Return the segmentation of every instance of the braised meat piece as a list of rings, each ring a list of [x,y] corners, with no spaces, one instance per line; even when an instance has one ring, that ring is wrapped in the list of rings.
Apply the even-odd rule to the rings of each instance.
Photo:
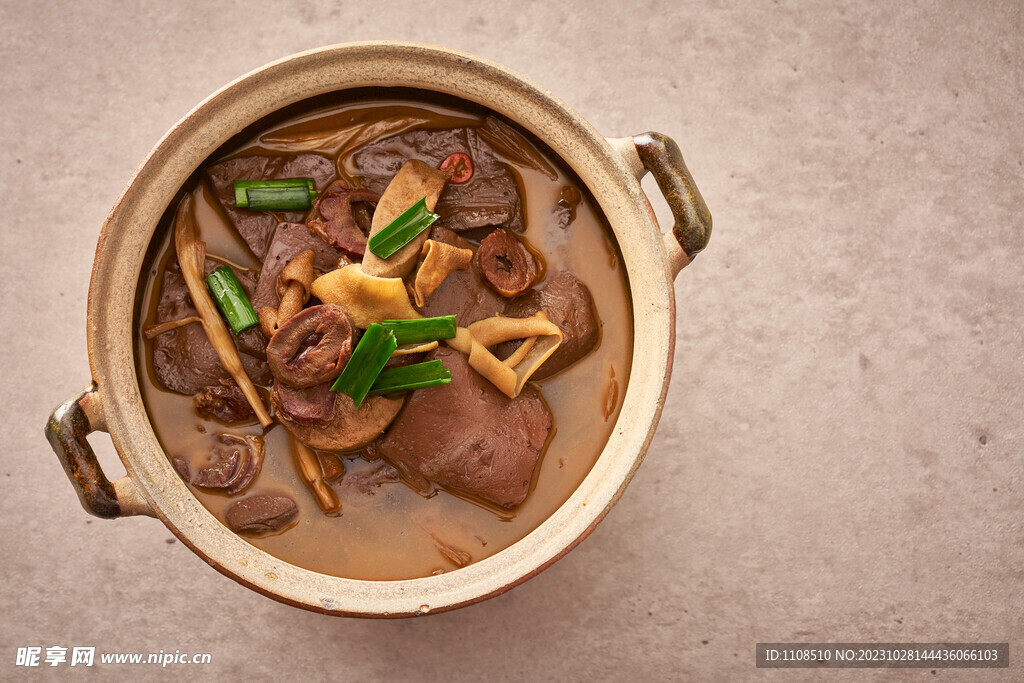
[[[219,384],[220,380],[230,378],[229,373],[223,368],[215,351],[210,344],[199,322],[184,325],[158,335],[153,340],[153,365],[156,376],[161,385],[174,392],[189,395],[196,394],[205,388]],[[162,323],[199,315],[193,305],[179,267],[175,262],[165,270],[162,278],[161,297],[157,307],[155,322]],[[269,385],[271,378],[266,361],[243,351],[239,355],[244,369],[255,384]],[[247,294],[251,294],[251,277],[242,271],[235,272]],[[207,260],[206,266],[208,271],[220,265]]]
[[[246,488],[253,480],[260,470],[264,456],[264,444],[261,437],[241,436],[230,434],[214,434],[203,439],[208,448],[197,458],[198,464],[184,456],[176,456],[173,460],[174,467],[182,477],[191,484],[200,487],[220,490],[228,494],[236,493]]]
[[[292,387],[282,382],[276,382],[272,392],[272,404],[283,422],[289,420],[300,425],[313,426],[324,423],[332,418],[334,414],[338,393],[329,390],[333,382],[329,382],[302,389]]]
[[[465,327],[474,322],[501,313],[510,302],[485,284],[478,265],[475,260],[468,270],[456,270],[450,273],[436,290],[427,297],[424,306],[418,310],[426,317],[455,314],[458,326]],[[455,233],[442,227],[435,225],[432,230],[430,239],[447,243],[460,248],[472,248],[471,244]]]
[[[421,129],[386,138],[363,147],[353,157],[357,172],[368,189],[381,194],[405,161],[416,158],[436,168],[450,155],[457,152],[468,154],[472,161],[474,172],[468,182],[459,184],[449,183],[439,200],[435,210],[446,227],[457,232],[487,226],[504,226],[515,231],[523,231],[522,204],[516,179],[509,166],[498,159],[491,147],[482,140],[475,128]]]
[[[251,302],[257,312],[264,307],[278,308],[280,301],[278,291],[278,280],[281,272],[290,261],[301,252],[310,249],[314,251],[314,268],[322,272],[333,271],[342,255],[302,223],[279,223],[274,231]]]
[[[401,470],[409,471],[449,489],[476,497],[498,506],[510,508],[522,502],[528,493],[533,474],[552,426],[552,415],[535,388],[528,385],[516,399],[509,399],[469,366],[466,355],[447,348],[440,348],[430,354],[430,358],[441,360],[452,374],[451,384],[412,391],[403,410],[385,435],[374,444],[373,453],[385,458]]]
[[[513,297],[520,295],[532,286],[538,271],[536,260],[523,243],[511,233],[503,229],[497,229],[484,238],[477,253],[479,266],[485,280],[490,287],[502,296]]]
[[[332,159],[316,154],[302,154],[293,156],[284,155],[268,156],[263,155],[238,157],[215,164],[205,170],[205,179],[228,219],[245,241],[255,256],[261,260],[265,258],[270,241],[278,221],[271,213],[235,208],[233,180],[273,180],[306,177],[313,178],[317,192],[322,192],[336,177],[336,169]],[[303,212],[285,212],[280,215],[288,222],[301,222],[305,216]]]
[[[331,184],[325,192],[316,199],[307,221],[308,227],[337,250],[360,256],[364,254],[371,226],[372,216],[368,205],[376,206],[380,198],[379,194],[360,188],[348,188],[341,180]]]
[[[519,318],[532,316],[540,310],[544,311],[550,321],[556,324],[562,332],[563,338],[558,348],[533,375],[533,379],[540,380],[551,376],[575,363],[597,346],[600,338],[600,325],[593,299],[588,288],[569,271],[562,271],[548,281],[543,289],[530,291],[512,301],[504,312],[506,316]],[[496,354],[503,359],[515,349],[507,344]]]
[[[298,507],[292,498],[284,495],[271,495],[261,494],[249,496],[236,502],[227,509],[225,516],[228,527],[237,533],[256,534],[264,534],[279,531],[291,523],[298,514]]]
[[[350,318],[342,307],[331,304],[325,304],[305,309],[293,317],[277,330],[267,346],[268,363],[273,374],[277,380],[299,389],[311,387],[335,379],[341,372],[353,351],[355,330]]]
[[[574,186],[568,185],[562,187],[558,200],[552,210],[555,224],[561,229],[565,230],[572,224],[576,217],[576,210],[582,198],[580,191]]]
[[[221,380],[219,384],[205,388],[193,398],[193,407],[199,416],[220,421],[226,424],[238,424],[254,420],[256,415],[238,385],[232,380]]]

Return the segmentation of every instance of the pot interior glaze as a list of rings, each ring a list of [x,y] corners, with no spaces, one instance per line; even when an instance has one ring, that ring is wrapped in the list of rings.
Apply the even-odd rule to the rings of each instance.
[[[330,614],[381,617],[410,616],[451,609],[499,594],[541,571],[581,541],[617,500],[643,458],[659,417],[670,374],[674,337],[673,265],[653,213],[638,183],[643,170],[634,153],[609,143],[569,107],[542,88],[499,65],[463,53],[416,44],[384,42],[333,46],[288,57],[240,78],[201,103],[166,134],[135,173],[106,220],[99,240],[89,297],[88,334],[90,364],[96,388],[89,415],[94,427],[108,430],[129,474],[114,484],[123,514],[149,514],[160,518],[179,539],[223,574],[261,593],[293,605]],[[203,163],[266,118],[312,98],[359,88],[407,88],[457,97],[500,113],[540,140],[574,172],[590,192],[618,242],[629,283],[634,332],[633,367],[618,420],[599,459],[577,490],[548,520],[508,549],[457,571],[426,578],[394,581],[359,581],[320,574],[286,563],[256,548],[227,529],[196,500],[169,463],[153,431],[139,390],[133,343],[140,269],[162,217]]]

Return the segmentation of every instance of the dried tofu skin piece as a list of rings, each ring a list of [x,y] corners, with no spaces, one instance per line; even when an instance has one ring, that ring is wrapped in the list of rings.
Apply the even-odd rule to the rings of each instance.
[[[438,341],[429,341],[431,342],[413,343],[398,345],[392,355],[392,357],[426,352],[434,350],[438,347]]]
[[[413,286],[414,301],[418,307],[423,307],[427,298],[437,289],[448,275],[455,270],[464,270],[468,269],[473,257],[473,251],[435,240],[429,239],[424,244],[422,250],[423,261],[417,270]]]
[[[512,318],[497,316],[473,323],[467,328],[458,328],[456,337],[447,341],[449,346],[469,356],[469,365],[510,398],[515,398],[532,375],[557,348],[562,340],[561,330],[548,320],[545,312],[541,311],[529,318]],[[507,361],[515,359],[514,365],[500,360],[489,351],[487,347],[515,339],[524,339],[525,351],[517,350]]]
[[[523,342],[513,353],[502,361],[507,367],[514,367],[521,362],[536,343],[538,337],[536,336],[526,338]]]
[[[357,327],[365,329],[371,324],[382,320],[405,319],[416,319],[424,317],[412,307],[403,280],[399,278],[379,277],[365,273],[360,264],[353,264],[324,274],[312,282],[312,294],[323,302],[339,305],[346,310]]]
[[[432,212],[449,179],[447,175],[420,160],[410,160],[403,165],[384,191],[374,212],[369,237],[373,237],[425,196],[427,209]],[[401,278],[411,273],[418,260],[422,246],[429,236],[429,231],[425,230],[385,260],[380,258],[367,249],[362,261],[363,269],[367,274],[387,278]]]

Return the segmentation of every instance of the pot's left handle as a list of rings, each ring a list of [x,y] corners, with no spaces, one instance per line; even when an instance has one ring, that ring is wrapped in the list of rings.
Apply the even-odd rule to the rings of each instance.
[[[46,436],[78,494],[84,509],[94,515],[104,518],[113,518],[136,515],[156,516],[149,504],[142,496],[132,480],[127,475],[111,483],[102,470],[95,454],[86,438],[92,432],[106,430],[98,388],[93,384],[55,408],[46,425]]]
[[[608,140],[631,169],[639,181],[648,171],[654,177],[672,212],[675,222],[672,230],[664,234],[663,239],[668,257],[668,267],[673,278],[701,251],[705,248],[710,238],[712,227],[712,216],[686,165],[680,148],[672,138],[660,133],[649,132],[631,137]]]

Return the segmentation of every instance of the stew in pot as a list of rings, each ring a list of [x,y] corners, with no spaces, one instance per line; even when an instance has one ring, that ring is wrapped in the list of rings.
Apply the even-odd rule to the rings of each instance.
[[[154,429],[176,471],[206,508],[250,543],[289,563],[327,574],[367,580],[407,579],[451,571],[493,555],[527,535],[569,498],[598,458],[615,424],[631,367],[632,329],[627,282],[616,244],[586,189],[547,149],[492,112],[444,100],[356,98],[308,109],[266,126],[201,168],[158,232],[144,276],[137,334],[137,355],[142,392]]]

